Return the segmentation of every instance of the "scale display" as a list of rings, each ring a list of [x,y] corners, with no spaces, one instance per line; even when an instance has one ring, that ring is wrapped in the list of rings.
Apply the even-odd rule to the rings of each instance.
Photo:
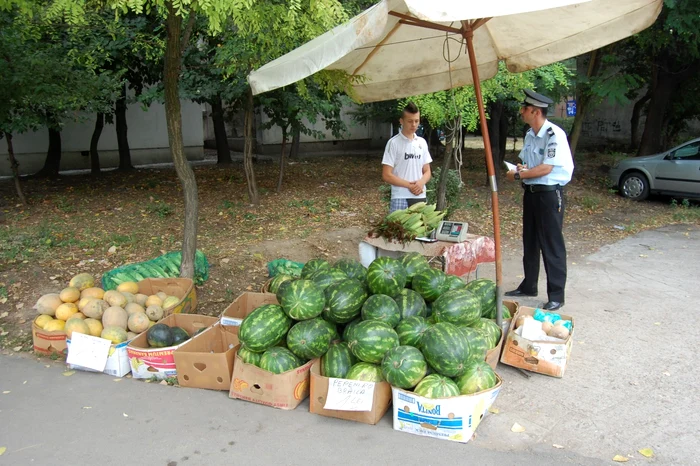
[[[468,228],[468,222],[446,221],[442,221],[435,231],[435,238],[440,241],[457,242],[461,242],[465,240]]]

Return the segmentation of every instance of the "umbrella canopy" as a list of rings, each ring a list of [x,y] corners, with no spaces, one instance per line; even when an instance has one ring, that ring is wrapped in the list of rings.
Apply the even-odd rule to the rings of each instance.
[[[296,82],[324,69],[344,70],[351,75],[363,75],[365,82],[354,87],[358,98],[365,102],[394,99],[473,84],[473,74],[468,59],[454,60],[463,51],[462,38],[468,28],[472,29],[479,78],[483,80],[496,76],[499,61],[504,61],[510,72],[520,72],[546,65],[596,49],[634,34],[651,25],[661,11],[663,0],[540,0],[528,2],[514,2],[510,0],[495,0],[480,2],[445,0],[384,0],[356,17],[251,73],[249,79],[253,93],[258,94]],[[445,41],[446,35],[457,40]],[[448,46],[451,63],[447,62]]]

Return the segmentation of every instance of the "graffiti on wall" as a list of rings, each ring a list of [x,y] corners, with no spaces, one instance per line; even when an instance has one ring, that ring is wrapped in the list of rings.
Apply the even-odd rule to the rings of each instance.
[[[584,121],[582,128],[582,134],[592,136],[590,135],[600,134],[621,133],[621,125],[619,120],[598,119],[593,121]]]

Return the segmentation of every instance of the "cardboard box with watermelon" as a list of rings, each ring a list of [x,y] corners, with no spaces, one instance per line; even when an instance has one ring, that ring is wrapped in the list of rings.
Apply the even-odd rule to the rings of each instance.
[[[177,375],[178,383],[181,387],[199,388],[215,390],[229,390],[233,369],[235,350],[239,343],[237,332],[232,328],[223,326],[217,322],[200,334],[179,346],[173,353]]]

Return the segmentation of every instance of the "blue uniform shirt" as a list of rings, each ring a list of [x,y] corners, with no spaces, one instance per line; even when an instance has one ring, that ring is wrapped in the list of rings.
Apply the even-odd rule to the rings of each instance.
[[[538,178],[529,178],[522,181],[526,184],[553,185],[559,184],[564,187],[571,179],[574,168],[574,164],[566,134],[562,129],[546,120],[536,135],[531,127],[525,136],[524,145],[519,157],[528,168],[533,168],[544,163],[555,166],[549,174]]]

